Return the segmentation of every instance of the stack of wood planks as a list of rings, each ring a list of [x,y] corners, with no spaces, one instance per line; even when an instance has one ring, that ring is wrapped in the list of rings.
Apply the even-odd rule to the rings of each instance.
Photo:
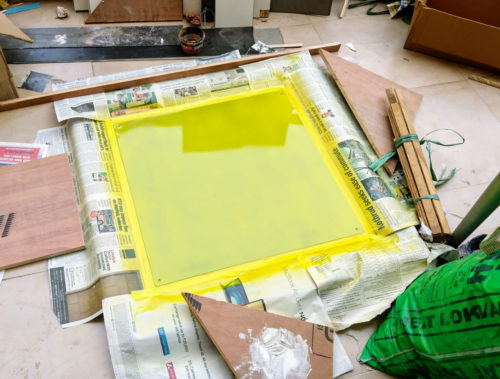
[[[432,232],[434,241],[444,242],[450,238],[451,232],[449,225],[447,221],[440,201],[437,196],[436,189],[426,162],[418,139],[412,122],[404,99],[399,89],[386,89],[389,102],[388,114],[391,126],[395,137],[395,141],[404,136],[414,135],[414,138],[402,144],[396,149],[404,171],[411,194],[416,203],[416,210],[418,215],[425,224]]]

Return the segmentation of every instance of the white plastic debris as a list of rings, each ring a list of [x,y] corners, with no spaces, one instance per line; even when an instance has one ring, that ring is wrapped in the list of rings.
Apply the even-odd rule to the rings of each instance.
[[[56,9],[56,18],[63,19],[68,17],[68,10],[65,8],[61,6],[57,6]]]
[[[349,42],[345,44],[348,48],[354,52],[358,52],[357,51],[353,44]]]

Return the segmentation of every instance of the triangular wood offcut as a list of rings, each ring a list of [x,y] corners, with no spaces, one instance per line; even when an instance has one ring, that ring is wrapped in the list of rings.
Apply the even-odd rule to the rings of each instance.
[[[34,42],[31,38],[19,29],[16,25],[12,23],[6,15],[0,12],[0,34],[10,37],[22,40],[28,42]]]
[[[69,160],[67,154],[63,154],[28,162],[0,167],[0,269],[9,268],[66,253],[83,249],[84,241]]]
[[[388,103],[385,90],[389,88],[397,88],[401,90],[408,106],[412,118],[414,118],[422,100],[422,95],[410,90],[374,73],[324,50],[319,51],[330,73],[346,100],[350,108],[375,152],[379,157],[394,150],[394,136],[387,115]],[[394,172],[397,162],[396,158],[391,158],[385,166],[390,175]]]
[[[84,23],[102,23],[125,22],[170,21],[182,20],[182,0],[107,0],[103,0],[97,6]]]
[[[227,364],[237,378],[286,378],[288,371],[295,378],[301,378],[316,379],[333,377],[333,329],[323,326],[266,312],[187,293],[182,293],[191,310],[224,359]]]

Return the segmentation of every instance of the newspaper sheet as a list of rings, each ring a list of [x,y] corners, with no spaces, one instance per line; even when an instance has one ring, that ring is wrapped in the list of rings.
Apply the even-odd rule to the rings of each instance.
[[[141,290],[143,286],[128,219],[129,213],[123,200],[121,184],[117,177],[106,132],[102,122],[81,118],[72,118],[64,131],[48,133],[48,137],[61,140],[70,153],[77,184],[77,195],[86,244],[86,250],[49,260],[49,276],[54,311],[64,327],[84,323],[100,314],[102,299]],[[332,157],[336,161],[353,187],[353,191],[366,206],[366,211],[374,225],[388,233],[417,223],[414,210],[406,205],[381,169],[380,174],[369,171],[366,166],[375,155],[361,132],[339,92],[316,66],[308,52],[246,65],[240,68],[153,84],[142,96],[138,90],[133,96],[147,98],[154,96],[157,104],[164,107],[189,101],[194,102],[250,89],[288,85],[293,86],[296,95],[305,106],[308,115],[328,147]],[[116,111],[118,117],[121,110],[108,107],[120,93],[126,95],[135,89],[125,89],[104,95],[107,115]],[[56,104],[56,109],[68,111],[67,105]],[[346,169],[348,161],[352,169]],[[417,253],[412,259],[420,259]]]
[[[427,246],[417,233],[416,229],[413,227],[397,232],[400,241],[396,242],[398,249],[388,250],[381,254],[363,250],[354,251],[329,258],[326,262],[311,267],[307,270],[315,284],[333,326],[337,330],[345,329],[353,324],[369,321],[389,308],[390,304],[396,299],[413,280],[429,267],[434,267],[436,258],[445,252],[437,246],[429,250]]]
[[[100,120],[106,119],[112,117],[140,112],[145,110],[159,107],[158,101],[161,97],[155,93],[155,88],[149,84],[121,90],[64,99],[54,102],[54,107],[58,121],[62,121],[74,118],[86,118]],[[236,50],[231,52],[214,57],[177,62],[141,69],[128,71],[76,80],[71,82],[61,82],[51,84],[54,91],[111,81],[157,73],[178,69],[187,68],[222,61],[236,59],[240,58],[239,50]]]
[[[88,321],[101,314],[101,302],[104,297],[127,293],[142,288],[134,252],[132,239],[127,228],[127,219],[122,204],[119,188],[110,184],[109,176],[115,172],[109,164],[110,158],[106,153],[105,140],[102,144],[97,143],[96,133],[100,133],[99,124],[93,126],[90,120],[81,119],[72,121],[67,127],[55,128],[40,131],[36,140],[48,143],[53,153],[68,152],[76,180],[77,197],[86,245],[85,250],[49,259],[48,265],[53,309],[63,327],[77,325]]]
[[[64,153],[69,154],[71,159],[71,153],[65,127],[52,127],[54,128],[49,128],[38,131],[35,140],[35,144],[42,144],[47,147],[47,156],[51,156]]]
[[[155,300],[151,299],[135,301],[128,295],[103,300],[104,315],[114,370],[117,378],[179,377],[202,378],[233,378],[232,374],[204,331],[189,310],[186,303],[164,301],[157,301],[157,305],[145,312],[138,310],[147,307]],[[313,283],[305,270],[299,271],[284,269],[282,272],[263,281],[243,283],[237,279],[225,285],[224,290],[207,295],[213,298],[226,301],[228,297],[236,297],[235,292],[244,293],[254,306],[264,307],[269,312],[296,317],[307,321],[325,325],[330,323],[323,309],[321,301],[314,289]],[[338,376],[352,370],[352,365],[339,339],[334,337],[334,377]]]
[[[141,316],[146,320],[138,322],[142,325],[137,328],[137,321],[134,321],[132,310],[133,302],[128,294],[103,300],[103,306],[105,313],[105,322],[116,378],[139,378],[162,377],[173,378],[177,377],[194,378],[230,378],[234,377],[212,343],[190,311],[185,303],[175,303],[165,304],[149,314]],[[352,370],[353,366],[340,340],[335,335],[334,342],[334,378]]]

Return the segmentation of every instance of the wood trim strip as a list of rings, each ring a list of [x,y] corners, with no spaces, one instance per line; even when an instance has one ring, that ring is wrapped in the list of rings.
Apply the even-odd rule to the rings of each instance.
[[[56,91],[28,97],[24,97],[0,102],[0,112],[27,107],[69,98],[122,89],[124,88],[187,77],[235,68],[245,64],[253,63],[267,59],[300,52],[305,51],[309,51],[313,55],[318,54],[320,49],[326,50],[330,52],[335,52],[339,50],[340,44],[336,43],[319,45],[305,48],[294,49],[267,54],[247,56],[239,59],[213,63],[205,65],[181,69],[135,77],[112,81]]]

